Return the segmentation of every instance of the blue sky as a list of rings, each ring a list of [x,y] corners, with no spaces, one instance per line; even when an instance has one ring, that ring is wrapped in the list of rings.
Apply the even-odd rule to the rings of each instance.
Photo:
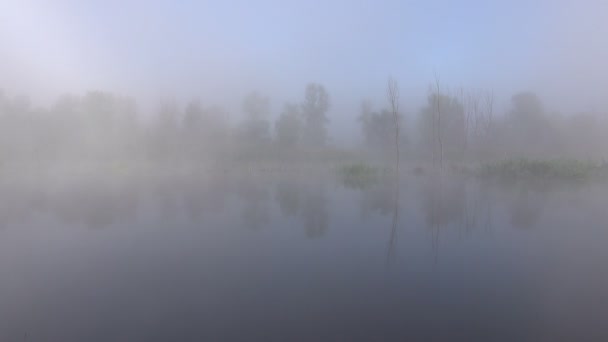
[[[514,91],[534,90],[559,108],[601,106],[608,84],[608,25],[604,22],[608,14],[608,1],[599,0],[565,1],[484,1],[478,0],[444,1],[294,1],[290,0],[232,1],[66,1],[3,0],[0,4],[0,75],[0,85],[5,91],[27,93],[36,98],[47,99],[64,92],[82,92],[89,89],[103,89],[135,95],[143,102],[169,96],[184,100],[198,96],[203,102],[230,105],[253,88],[272,96],[275,111],[279,110],[283,102],[299,100],[306,82],[315,81],[325,84],[333,98],[336,119],[353,116],[362,98],[370,98],[379,106],[383,104],[384,87],[389,74],[398,79],[402,90],[403,106],[409,113],[418,110],[436,71],[445,85],[491,88],[505,104]]]

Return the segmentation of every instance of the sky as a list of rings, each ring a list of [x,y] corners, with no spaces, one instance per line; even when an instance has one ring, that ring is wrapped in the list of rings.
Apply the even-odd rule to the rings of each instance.
[[[436,74],[445,86],[493,89],[499,104],[506,107],[512,94],[519,91],[535,91],[557,111],[594,110],[605,107],[608,89],[608,1],[602,0],[423,1],[299,0],[167,1],[67,0],[1,0],[0,5],[0,88],[11,94],[27,94],[35,101],[49,101],[62,93],[82,93],[88,90],[104,90],[135,96],[141,104],[157,103],[161,98],[175,98],[182,102],[195,97],[208,104],[221,104],[238,113],[240,101],[249,91],[256,90],[269,95],[276,115],[286,101],[299,101],[308,82],[319,82],[327,88],[333,105],[329,115],[333,129],[353,126],[361,100],[369,99],[378,107],[385,105],[385,88],[389,75],[398,80],[401,91],[401,107],[410,114],[418,111]]]

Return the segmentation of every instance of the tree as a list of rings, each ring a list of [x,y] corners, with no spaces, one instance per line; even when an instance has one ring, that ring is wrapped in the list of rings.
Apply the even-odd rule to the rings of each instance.
[[[176,132],[179,127],[179,122],[180,110],[178,105],[175,100],[164,100],[160,105],[158,112],[158,123],[160,130],[161,130],[168,134]]]
[[[221,151],[226,148],[228,129],[225,119],[227,115],[225,111],[218,107],[203,107],[198,100],[193,100],[186,106],[182,123],[183,138],[186,143],[185,149],[189,154],[199,156],[203,154],[208,155],[212,155],[223,152]]]
[[[302,132],[302,124],[300,108],[296,105],[287,103],[284,107],[283,111],[275,124],[275,128],[277,140],[281,147],[287,147],[292,148],[296,146],[300,143]]]
[[[269,98],[254,91],[251,93],[243,100],[242,107],[247,116],[242,128],[243,137],[248,143],[263,144],[270,141],[270,125],[267,118],[268,118],[270,111],[270,102]]]
[[[365,139],[366,144],[369,148],[380,151],[386,151],[390,146],[393,141],[391,138],[393,136],[394,128],[392,113],[388,110],[384,109],[379,112],[373,111],[370,102],[364,101],[361,106],[361,113],[358,119],[360,123]]]
[[[389,78],[387,88],[387,97],[390,105],[392,118],[393,120],[395,136],[396,162],[397,174],[399,171],[399,159],[400,155],[399,146],[400,141],[399,137],[400,131],[400,126],[399,103],[399,90],[397,81],[392,78]]]
[[[479,148],[487,145],[492,128],[493,120],[493,105],[494,101],[493,92],[484,90],[465,89],[461,87],[457,90],[456,95],[457,98],[463,106],[464,114],[464,124],[463,150],[466,154],[470,147]]]
[[[314,83],[310,83],[306,88],[304,101],[301,106],[302,112],[304,119],[304,138],[310,146],[324,146],[327,141],[327,134],[326,125],[329,121],[326,115],[330,105],[328,93],[322,85]]]
[[[204,127],[203,117],[204,115],[204,111],[199,101],[197,100],[193,100],[188,103],[184,111],[184,115],[182,121],[182,132],[183,130],[182,138],[185,144],[184,149],[187,154],[191,157],[200,151],[202,143],[205,138],[203,131]]]
[[[200,101],[196,100],[191,100],[187,105],[184,111],[184,115],[182,125],[186,131],[196,131],[200,129],[203,123],[203,119],[204,111],[200,103]]]
[[[179,150],[177,141],[179,134],[179,122],[180,110],[176,101],[172,100],[165,100],[160,104],[160,108],[158,110],[158,119],[155,130],[150,138],[153,142],[153,146],[148,146],[150,155],[156,157],[172,159],[176,157],[176,153]]]
[[[444,94],[433,92],[427,97],[427,105],[421,110],[420,123],[421,140],[424,145],[431,149],[433,156],[439,156],[439,161],[441,166],[444,153],[453,156],[461,155],[465,132],[465,119],[464,108],[457,98]]]
[[[540,153],[549,142],[550,136],[550,121],[545,114],[542,103],[536,94],[531,92],[521,92],[511,97],[511,109],[507,114],[507,131],[504,139],[511,141],[511,145],[517,153]]]

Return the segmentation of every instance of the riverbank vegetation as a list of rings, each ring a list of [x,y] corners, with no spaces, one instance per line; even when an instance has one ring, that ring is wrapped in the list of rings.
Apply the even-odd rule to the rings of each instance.
[[[522,92],[512,96],[507,110],[499,114],[494,105],[494,93],[490,90],[450,89],[436,81],[421,109],[399,110],[398,95],[389,98],[383,106],[374,107],[368,100],[362,103],[359,113],[351,116],[360,131],[359,143],[348,146],[336,144],[329,126],[333,114],[330,93],[322,84],[311,83],[304,87],[301,100],[283,104],[275,114],[270,97],[256,91],[244,96],[237,116],[222,107],[195,100],[182,104],[172,100],[164,100],[151,112],[141,110],[134,99],[105,92],[90,92],[83,95],[65,95],[47,107],[35,107],[25,97],[0,94],[0,168],[6,170],[20,165],[35,169],[61,165],[107,165],[113,172],[159,167],[179,168],[188,166],[227,169],[269,168],[276,169],[305,169],[307,165],[341,169],[340,174],[350,179],[371,178],[378,170],[365,165],[380,165],[381,169],[399,170],[399,165],[403,164],[402,172],[425,173],[430,170],[448,172],[456,170],[449,165],[459,165],[458,170],[470,170],[480,164],[478,175],[505,179],[528,178],[584,179],[603,173],[608,143],[608,118],[597,112],[561,114],[547,109],[538,96],[530,92]]]

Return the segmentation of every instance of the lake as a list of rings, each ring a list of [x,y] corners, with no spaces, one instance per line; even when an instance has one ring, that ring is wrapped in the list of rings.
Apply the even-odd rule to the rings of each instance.
[[[398,181],[387,175],[362,182],[345,180],[333,172],[282,172],[262,171],[113,176],[83,175],[72,177],[16,175],[0,179],[0,341],[317,341],[321,340],[364,341],[557,341],[608,340],[608,184],[596,182],[559,184],[549,182],[497,184],[459,175],[402,175]]]

